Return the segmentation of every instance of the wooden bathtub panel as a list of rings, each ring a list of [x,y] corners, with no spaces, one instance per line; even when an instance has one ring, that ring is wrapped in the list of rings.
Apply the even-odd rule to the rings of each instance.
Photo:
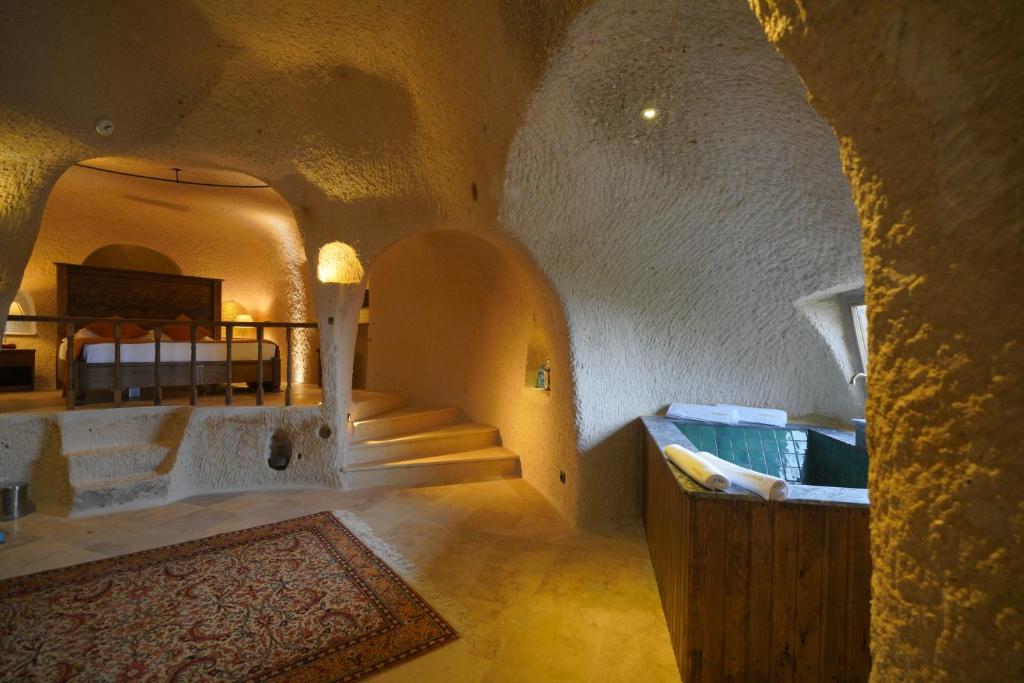
[[[849,514],[838,508],[825,508],[825,569],[824,615],[830,615],[838,627],[829,629],[823,633],[824,642],[822,648],[821,681],[836,681],[843,680],[847,668],[846,661],[846,625],[848,618],[848,582],[850,569],[849,562]]]
[[[797,680],[809,683],[818,683],[821,656],[822,632],[826,618],[823,608],[825,548],[825,509],[817,506],[800,505],[799,524],[797,594],[797,644],[796,652]]]
[[[750,671],[747,657],[751,634],[751,510],[753,506],[748,504],[728,503],[726,507],[726,526],[728,530],[725,549],[724,622],[724,653],[723,670],[727,680],[740,680]]]
[[[795,507],[773,510],[774,523],[772,540],[773,576],[767,590],[772,594],[772,617],[770,625],[772,644],[772,681],[791,681],[796,679],[796,666],[795,661],[798,641],[796,622],[796,612],[799,599],[798,594],[799,509]]]
[[[749,681],[769,681],[771,672],[772,630],[763,626],[771,624],[773,599],[772,589],[773,571],[773,546],[768,543],[756,542],[756,539],[766,539],[773,538],[773,527],[774,517],[767,502],[750,504],[751,518],[751,554],[748,641],[748,660]]]
[[[846,637],[846,646],[847,680],[854,681],[868,680],[870,672],[870,653],[869,649],[870,621],[870,592],[871,570],[869,531],[869,514],[867,510],[851,512],[849,526],[849,560],[848,593],[852,596],[863,596],[864,600],[853,600],[849,601]]]
[[[870,668],[868,648],[870,564],[868,553],[868,512],[862,508],[737,500],[722,496],[694,496],[685,492],[653,440],[645,433],[644,463],[645,519],[649,548],[681,676],[686,681],[867,681]]]

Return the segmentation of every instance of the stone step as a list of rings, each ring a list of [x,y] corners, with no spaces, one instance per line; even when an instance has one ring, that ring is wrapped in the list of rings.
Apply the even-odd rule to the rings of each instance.
[[[520,465],[518,456],[503,447],[491,447],[479,449],[389,462],[352,465],[345,468],[346,487],[361,488],[385,486],[408,487],[451,484],[505,478],[514,478],[520,476]]]
[[[420,408],[410,407],[377,415],[373,417],[353,422],[353,438],[359,441],[383,438],[422,431],[457,422],[459,418],[459,410],[453,407],[433,408]]]
[[[190,413],[187,407],[174,406],[148,407],[143,411],[133,406],[116,409],[94,410],[85,409],[57,414],[65,453],[70,448],[76,452],[137,443],[176,443],[182,438]]]
[[[473,450],[501,445],[498,429],[490,425],[462,422],[413,433],[377,439],[369,439],[352,443],[349,456],[349,464],[380,463],[401,460],[406,460]]]
[[[167,445],[155,443],[128,443],[115,446],[109,446],[65,453],[68,462],[69,480],[74,485],[116,479],[129,476],[150,473],[162,467],[175,448]]]
[[[116,478],[73,486],[73,498],[70,512],[73,516],[104,513],[118,510],[153,506],[166,502],[171,478],[168,474],[148,473]]]
[[[405,405],[407,400],[404,394],[398,393],[361,390],[352,390],[353,402],[349,412],[349,421],[356,421],[364,420],[374,416],[396,410]]]

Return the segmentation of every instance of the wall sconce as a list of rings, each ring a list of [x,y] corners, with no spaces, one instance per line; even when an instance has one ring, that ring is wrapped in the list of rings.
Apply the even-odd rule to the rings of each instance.
[[[354,249],[350,245],[336,241],[325,244],[320,248],[318,256],[317,276],[319,281],[324,283],[357,284],[363,280],[364,270]]]

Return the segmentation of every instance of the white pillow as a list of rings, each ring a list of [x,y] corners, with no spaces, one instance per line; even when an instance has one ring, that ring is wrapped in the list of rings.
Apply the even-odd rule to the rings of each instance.
[[[85,327],[83,327],[74,334],[74,338],[78,339],[89,338],[97,338],[101,336]]]

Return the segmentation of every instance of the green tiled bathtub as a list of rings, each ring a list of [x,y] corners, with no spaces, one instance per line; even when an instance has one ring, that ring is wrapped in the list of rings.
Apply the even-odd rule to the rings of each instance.
[[[834,487],[867,488],[867,452],[846,441],[839,431],[790,427],[782,428],[712,425],[674,420],[675,425],[694,446],[743,467],[780,477],[792,483]]]

